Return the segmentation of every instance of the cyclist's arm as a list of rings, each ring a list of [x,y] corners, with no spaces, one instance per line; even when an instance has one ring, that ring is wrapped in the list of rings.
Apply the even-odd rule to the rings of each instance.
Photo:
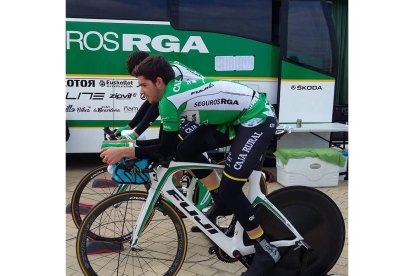
[[[138,140],[136,141],[136,145],[139,147],[143,147],[153,145],[159,144],[160,142],[160,140],[158,139],[150,139],[148,140]]]
[[[141,140],[136,140],[136,145],[140,147],[144,146],[148,146],[153,145],[160,144],[160,139],[158,138],[157,139]],[[159,137],[161,137],[163,130],[163,124],[161,123],[158,136]]]
[[[154,153],[159,154],[165,157],[170,157],[175,156],[176,149],[179,142],[178,131],[162,131],[158,144],[139,147],[135,147],[135,157],[140,159],[145,158],[150,158]]]
[[[136,114],[133,118],[128,124],[128,125],[130,128],[131,129],[135,128],[140,122],[141,120],[147,112],[148,110],[151,106],[147,99],[141,106]]]
[[[159,105],[159,109],[161,116],[163,124],[161,130],[160,128],[159,144],[143,147],[139,147],[135,148],[135,156],[138,158],[151,158],[151,156],[155,154],[164,156],[165,157],[171,157],[175,156],[176,149],[179,142],[180,141],[178,137],[179,129],[179,118],[177,112],[175,108],[169,100],[162,99]]]
[[[158,104],[158,103],[154,104],[150,104],[150,105],[147,110],[143,117],[135,129],[135,134],[136,132],[139,136],[140,135],[150,126],[152,122],[154,122],[159,115]]]

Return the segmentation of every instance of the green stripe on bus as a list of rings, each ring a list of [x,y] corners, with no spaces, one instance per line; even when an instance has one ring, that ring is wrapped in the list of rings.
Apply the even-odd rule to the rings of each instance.
[[[113,127],[118,127],[127,125],[130,121],[128,120],[67,120],[66,123],[67,121],[69,127],[106,127],[104,126]],[[157,120],[152,123],[151,127],[158,127],[160,126],[160,122],[161,121]]]
[[[282,79],[295,79],[304,80],[308,79],[313,80],[334,80],[334,78],[330,76],[320,73],[310,69],[305,68],[301,66],[297,65],[284,61],[282,63]]]

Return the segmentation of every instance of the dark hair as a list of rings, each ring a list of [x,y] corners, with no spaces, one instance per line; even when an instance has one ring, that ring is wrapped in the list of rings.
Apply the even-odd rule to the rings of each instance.
[[[143,60],[149,56],[150,55],[146,52],[142,51],[135,51],[128,56],[127,61],[127,68],[129,75],[132,75],[132,72],[135,67],[140,64]]]
[[[137,66],[133,69],[132,75],[136,77],[141,76],[145,77],[146,79],[151,80],[154,84],[157,77],[161,77],[165,84],[175,78],[175,74],[171,66],[165,58],[157,55],[153,55],[148,57]]]

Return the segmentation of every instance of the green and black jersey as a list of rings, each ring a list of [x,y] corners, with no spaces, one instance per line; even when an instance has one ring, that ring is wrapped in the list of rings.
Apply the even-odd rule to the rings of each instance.
[[[221,125],[236,125],[244,123],[259,125],[267,116],[274,116],[273,109],[265,97],[247,86],[232,81],[216,80],[205,78],[205,79],[181,81],[174,80],[169,82],[164,93],[165,93],[159,104],[159,109],[162,122],[165,131],[177,131],[183,118],[189,121],[193,121],[198,124]]]
[[[275,117],[273,108],[269,103],[263,94],[261,94],[246,86],[235,82],[202,78],[204,79],[182,81],[174,80],[170,81],[166,87],[163,97],[159,103],[158,107],[163,127],[163,131],[158,144],[153,146],[137,147],[135,151],[136,158],[151,158],[156,153],[166,156],[174,156],[179,142],[178,137],[178,133],[180,125],[183,120],[191,121],[198,124],[217,125],[217,129],[223,133],[228,133],[230,141],[235,137],[235,131],[233,127],[240,124],[244,126],[253,127],[262,123],[268,117]]]

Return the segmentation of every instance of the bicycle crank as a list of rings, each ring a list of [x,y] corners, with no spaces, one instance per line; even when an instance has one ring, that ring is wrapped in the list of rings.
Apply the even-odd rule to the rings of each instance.
[[[235,258],[230,256],[227,254],[220,248],[216,246],[217,247],[215,252],[218,259],[221,261],[228,263],[232,263],[237,261],[239,260]]]

